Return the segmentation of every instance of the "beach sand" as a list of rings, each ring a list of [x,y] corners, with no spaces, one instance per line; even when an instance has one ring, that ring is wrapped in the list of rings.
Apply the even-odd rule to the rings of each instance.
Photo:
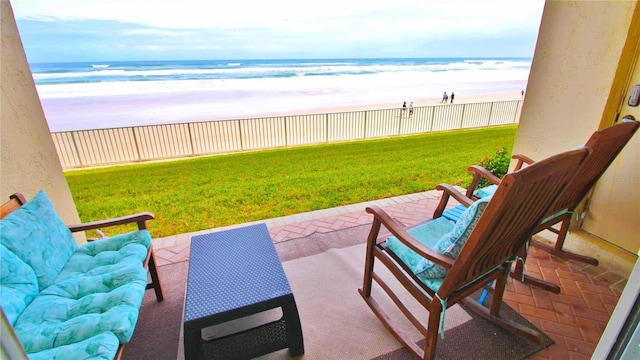
[[[189,92],[66,98],[46,98],[41,100],[51,132],[150,125],[257,118],[324,113],[348,112],[357,111],[402,108],[402,101],[407,101],[407,107],[412,100],[415,108],[426,106],[445,106],[441,97],[430,97],[410,99],[400,99],[394,102],[351,105],[344,101],[335,101],[348,105],[330,106],[323,106],[319,104],[332,102],[324,100],[320,102],[316,101],[318,94],[298,94],[294,97],[288,97],[286,93],[279,97],[262,98],[257,94],[249,98],[235,99],[233,92],[218,93]],[[520,92],[477,94],[469,96],[457,93],[454,104],[516,100],[522,99]]]
[[[504,101],[519,100],[523,98],[520,93],[515,94],[509,93],[499,93],[495,94],[489,94],[477,95],[466,97],[455,97],[454,104]],[[400,101],[401,102],[364,105],[346,106],[317,109],[313,112],[315,113],[319,112],[322,113],[345,112],[384,109],[401,108],[404,100]],[[441,98],[423,98],[407,100],[407,107],[412,100],[415,107],[445,105]]]

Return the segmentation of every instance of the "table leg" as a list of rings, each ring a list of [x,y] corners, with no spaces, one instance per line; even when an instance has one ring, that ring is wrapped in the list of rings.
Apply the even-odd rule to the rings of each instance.
[[[299,356],[304,354],[304,346],[301,325],[297,308],[293,295],[291,295],[289,299],[282,307],[283,315],[286,325],[288,348],[289,346],[289,353],[291,357]]]
[[[201,336],[201,329],[193,329],[189,330],[185,328],[183,338],[184,336],[184,344],[185,360],[197,359],[198,354],[200,345],[202,341]]]

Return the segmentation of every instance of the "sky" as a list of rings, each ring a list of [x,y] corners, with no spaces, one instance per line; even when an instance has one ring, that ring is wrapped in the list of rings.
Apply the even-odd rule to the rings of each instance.
[[[238,59],[279,59],[457,57],[532,57],[545,0],[318,0],[314,1],[288,0],[226,0],[222,1],[200,0],[12,0],[11,4],[29,63],[83,61],[169,60]]]

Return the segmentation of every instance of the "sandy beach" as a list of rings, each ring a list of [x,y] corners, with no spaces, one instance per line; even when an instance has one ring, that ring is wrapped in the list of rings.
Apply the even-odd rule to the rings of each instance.
[[[456,94],[455,104],[520,99],[528,78],[530,59],[468,59],[464,58],[412,59],[391,59],[243,60],[230,63],[218,61],[114,62],[99,69],[88,63],[71,63],[44,65],[35,69],[34,79],[51,132],[74,130],[115,128],[150,125],[186,123],[368,110],[393,109],[401,108],[403,102],[414,102],[414,107],[441,106],[443,92]]]
[[[476,95],[465,97],[455,97],[454,104],[502,101],[519,100],[523,98],[520,93],[513,94],[511,93],[498,93],[494,94],[488,94]],[[333,107],[318,109],[315,112],[325,113],[338,112],[361,111],[366,110],[387,109],[398,108],[402,107],[402,102],[398,103],[386,103],[366,105]],[[415,107],[447,105],[442,102],[442,97],[438,98],[423,98],[414,100],[407,100],[407,107],[411,101],[413,101]]]
[[[412,100],[416,108],[426,106],[445,106],[441,97],[429,97],[410,99],[400,99],[394,102],[381,102],[365,104],[350,104],[346,101],[338,99],[334,102],[341,105],[330,106],[332,96],[324,95],[321,102],[318,94],[283,94],[279,97],[260,98],[259,94],[248,98],[243,94],[241,101],[233,99],[234,93],[193,92],[123,95],[69,98],[46,98],[41,100],[51,132],[150,125],[240,119],[309,114],[401,108],[403,101],[407,101],[407,107]],[[479,94],[468,96],[456,93],[455,104],[514,100],[523,98],[518,90],[506,93]]]

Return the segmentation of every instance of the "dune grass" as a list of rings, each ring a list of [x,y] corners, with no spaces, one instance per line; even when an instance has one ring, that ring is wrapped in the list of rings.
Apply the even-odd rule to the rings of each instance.
[[[355,142],[231,154],[172,161],[69,171],[65,173],[82,222],[110,218],[143,211],[151,211],[157,218],[148,224],[154,238],[259,220],[430,190],[440,183],[463,184],[471,180],[465,169],[486,157],[490,157],[503,147],[512,149],[517,126],[506,126],[493,128],[432,133],[422,135]]]

